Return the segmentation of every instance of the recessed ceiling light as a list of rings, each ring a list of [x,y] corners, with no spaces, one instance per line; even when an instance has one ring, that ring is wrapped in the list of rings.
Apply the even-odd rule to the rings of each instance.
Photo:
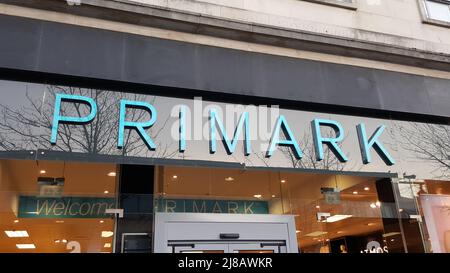
[[[312,232],[310,233],[305,235],[305,236],[314,237],[321,236],[326,234],[329,232],[319,231],[314,231],[316,232]]]
[[[106,248],[110,248],[111,247],[111,243],[105,243],[104,246]]]
[[[104,220],[100,220],[99,223],[104,223]]]
[[[356,195],[358,194],[358,191],[353,191],[353,194]]]
[[[46,170],[40,170],[39,173],[42,174],[46,174]]]
[[[232,177],[227,177],[226,176],[225,181],[229,182],[234,181],[234,178]]]
[[[315,206],[316,209],[320,209],[320,206],[318,205]]]
[[[14,223],[19,223],[19,220],[15,219],[17,220],[14,220]]]
[[[177,179],[179,177],[177,175],[173,175],[172,177],[173,179]]]
[[[104,194],[108,194],[110,192],[106,190],[105,189]]]
[[[365,192],[366,191],[369,191],[371,189],[368,187],[364,187]]]
[[[272,194],[272,198],[275,198],[277,196],[273,195]]]
[[[375,223],[367,223],[367,226],[371,226],[375,225]]]
[[[58,239],[53,241],[56,243],[60,243],[60,240]]]
[[[396,240],[394,239],[389,240],[392,242],[393,242]]]
[[[59,223],[64,223],[64,221],[62,220],[57,220],[54,222]]]
[[[282,178],[281,183],[285,183],[286,181],[287,180],[283,179]]]
[[[16,244],[16,247],[19,249],[34,249],[36,248],[34,244]]]
[[[325,221],[329,223],[331,223],[339,221],[352,217],[354,215],[332,215],[334,216],[327,217]]]
[[[392,236],[401,235],[401,233],[399,232],[388,232],[390,233],[382,234],[383,237],[388,237]]]
[[[254,197],[256,198],[260,198],[263,196],[260,194],[255,194]]]
[[[110,177],[115,177],[116,176],[116,172],[111,171],[112,172],[110,172],[106,175]]]
[[[11,238],[18,237],[29,237],[29,233],[28,235],[27,231],[23,230],[21,231],[5,231],[6,235]]]
[[[111,231],[102,231],[101,233],[101,237],[106,238],[113,236],[113,232]]]
[[[66,239],[62,239],[61,242],[63,243],[67,243],[67,240]]]

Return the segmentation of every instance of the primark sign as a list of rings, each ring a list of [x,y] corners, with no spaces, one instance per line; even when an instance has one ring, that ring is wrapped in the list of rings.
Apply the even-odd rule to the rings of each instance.
[[[114,116],[112,122],[118,126],[112,126],[109,130],[115,131],[116,138],[114,141],[118,150],[123,149],[126,142],[127,132],[132,131],[136,132],[139,138],[135,141],[143,142],[149,151],[155,151],[163,148],[157,144],[158,142],[148,131],[158,123],[164,122],[169,126],[178,128],[172,131],[170,138],[178,143],[177,153],[184,153],[190,148],[186,140],[191,139],[187,134],[187,128],[192,127],[192,121],[196,118],[191,116],[196,110],[187,105],[182,104],[174,106],[171,112],[176,114],[171,125],[160,119],[156,108],[157,102],[152,103],[147,100],[141,100],[119,99],[116,105],[107,105],[118,109],[118,114]],[[359,146],[359,155],[363,164],[370,164],[374,155],[383,160],[386,165],[395,165],[395,160],[382,142],[381,137],[386,130],[386,125],[379,123],[375,129],[369,131],[363,121],[346,130],[339,121],[334,119],[313,118],[308,121],[311,133],[309,137],[313,147],[316,161],[322,161],[325,157],[325,148],[341,163],[349,162],[349,156],[341,145],[346,136],[346,131],[351,129],[357,136],[357,143],[353,144]],[[207,141],[209,148],[205,147],[212,156],[216,153],[220,144],[229,156],[237,153],[236,148],[241,140],[243,149],[242,154],[249,157],[255,151],[251,141],[257,139],[258,135],[254,136],[251,132],[258,132],[256,123],[267,115],[254,118],[259,111],[256,107],[243,108],[239,111],[225,111],[225,115],[220,107],[208,107],[207,112]],[[50,140],[51,145],[57,145],[58,141],[63,141],[58,137],[68,124],[82,128],[91,123],[98,123],[99,108],[104,109],[103,101],[97,101],[92,97],[73,94],[56,93],[54,97],[54,104]],[[302,160],[304,152],[298,142],[299,130],[291,130],[291,124],[297,122],[298,117],[291,119],[279,113],[270,129],[270,135],[264,149],[259,148],[258,152],[263,152],[265,158],[271,158],[275,153],[279,153],[280,147],[286,147],[289,154],[296,160]],[[70,108],[77,109],[74,116],[63,110]],[[223,120],[234,121],[236,116],[236,122],[226,127]],[[194,131],[203,131],[204,124]],[[331,133],[323,133],[327,128]],[[83,115],[81,109],[85,107]],[[269,120],[262,120],[264,124]]]
[[[260,168],[277,168],[401,174],[406,173],[429,179],[450,178],[448,151],[445,144],[449,142],[450,126],[443,125],[335,114],[281,108],[275,105],[245,105],[208,101],[197,98],[186,99],[129,92],[122,92],[84,88],[6,81],[0,81],[0,90],[2,97],[0,104],[0,157],[10,158],[16,156],[45,160],[60,159],[117,162],[145,162],[149,159],[149,164],[195,164],[223,166],[224,162],[239,168],[255,167]]]

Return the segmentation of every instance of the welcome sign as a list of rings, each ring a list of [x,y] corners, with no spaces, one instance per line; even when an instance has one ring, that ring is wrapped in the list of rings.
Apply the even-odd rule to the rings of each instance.
[[[108,218],[112,215],[104,213],[107,209],[115,208],[115,198],[81,197],[64,197],[56,198],[52,197],[20,196],[19,201],[18,218]]]

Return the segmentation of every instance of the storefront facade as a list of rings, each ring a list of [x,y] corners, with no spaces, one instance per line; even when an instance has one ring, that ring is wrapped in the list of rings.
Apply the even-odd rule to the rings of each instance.
[[[5,231],[0,238],[0,252],[310,252],[333,253],[360,252],[449,252],[450,158],[449,92],[450,79],[236,50],[6,15],[0,15],[2,43],[0,52],[1,74],[0,160],[1,224]]]

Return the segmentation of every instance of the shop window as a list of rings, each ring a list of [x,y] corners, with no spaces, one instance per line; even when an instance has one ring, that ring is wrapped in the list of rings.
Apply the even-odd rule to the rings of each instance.
[[[450,1],[446,0],[420,0],[420,5],[423,17],[424,22],[446,26],[450,26]]]
[[[203,213],[278,214],[293,215],[295,219],[297,242],[301,253],[346,253],[375,252],[382,253],[405,252],[403,229],[399,224],[399,215],[395,200],[390,178],[298,172],[287,172],[192,167],[161,166],[157,168],[157,177],[155,201],[155,210],[159,212],[180,213]],[[416,239],[421,243],[421,237],[418,233]]]
[[[339,7],[355,10],[357,9],[357,7],[356,0],[303,0],[305,1],[322,4]]]
[[[413,193],[417,200],[420,211],[419,220],[424,224],[422,230],[425,244],[428,252],[441,253],[450,253],[450,181],[426,180],[420,180],[412,182]]]
[[[115,216],[108,213],[107,209],[116,208],[116,164],[101,164],[55,161],[5,160],[0,160],[0,253],[61,253],[112,252],[115,233],[114,226]]]

